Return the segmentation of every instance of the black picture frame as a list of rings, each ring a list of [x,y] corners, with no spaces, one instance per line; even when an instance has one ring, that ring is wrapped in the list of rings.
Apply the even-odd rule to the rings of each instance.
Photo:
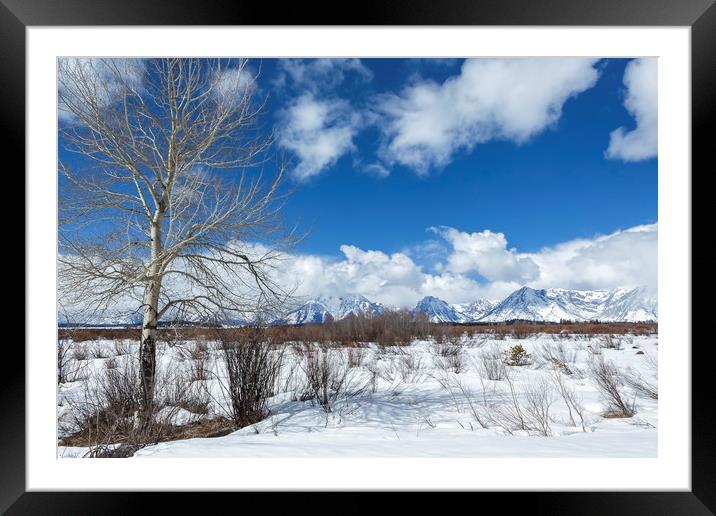
[[[321,2],[276,4],[238,0],[191,1],[183,0],[0,0],[0,65],[3,94],[0,99],[4,148],[18,157],[17,170],[24,169],[24,155],[16,150],[24,148],[25,106],[25,29],[31,26],[96,25],[412,25],[690,26],[692,51],[692,193],[694,177],[709,173],[716,106],[716,8],[713,0],[621,0],[595,1],[585,0],[475,0],[367,2],[348,4]],[[692,488],[690,492],[583,492],[479,493],[472,496],[511,499],[507,509],[528,506],[533,514],[605,514],[713,514],[716,509],[716,439],[711,411],[715,403],[711,381],[713,362],[707,358],[708,349],[692,349],[692,406],[702,409],[692,411]],[[12,514],[123,514],[147,510],[147,497],[161,497],[162,512],[190,508],[186,493],[129,495],[121,492],[101,493],[25,492],[25,352],[15,345],[11,368],[4,368],[0,396],[0,510]],[[693,304],[692,321],[704,321],[707,306]],[[692,248],[692,274],[714,260],[694,258]],[[211,494],[213,504],[223,504],[228,495]],[[354,510],[369,510],[365,504],[345,504],[341,507],[353,506]],[[692,236],[701,219],[693,214]],[[25,266],[25,278],[33,272]]]

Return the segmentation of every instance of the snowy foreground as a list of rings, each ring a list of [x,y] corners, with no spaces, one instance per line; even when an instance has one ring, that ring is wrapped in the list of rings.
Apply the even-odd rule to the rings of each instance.
[[[332,360],[347,371],[345,384],[327,413],[314,399],[307,399],[303,363],[305,356],[298,345],[286,349],[276,394],[269,403],[270,414],[263,421],[221,437],[174,440],[144,447],[133,456],[138,458],[171,457],[655,457],[657,453],[657,401],[625,382],[620,387],[624,399],[635,406],[635,415],[629,418],[607,417],[609,405],[590,376],[590,364],[599,359],[615,365],[621,371],[656,385],[657,336],[630,336],[538,335],[520,339],[465,335],[458,346],[418,340],[404,347],[380,347],[373,344],[358,348],[331,349]],[[97,341],[72,344],[81,351],[73,357],[75,377],[59,386],[58,421],[60,438],[72,431],[72,411],[81,398],[92,375],[108,368],[123,368],[136,352],[136,343]],[[201,384],[210,408],[207,415],[194,414],[182,408],[170,412],[173,424],[225,415],[228,404],[222,385],[221,352],[210,342],[202,366],[215,373],[191,382]],[[171,347],[165,345],[160,348],[160,367],[180,368],[188,375],[195,369],[201,344],[186,341]],[[526,365],[504,365],[496,358],[515,345],[522,345],[529,355]],[[82,457],[87,448],[58,446],[59,457]],[[560,393],[559,380],[574,396],[575,404],[570,406]],[[521,412],[529,422],[523,430],[513,416]],[[505,379],[489,379],[505,373]]]

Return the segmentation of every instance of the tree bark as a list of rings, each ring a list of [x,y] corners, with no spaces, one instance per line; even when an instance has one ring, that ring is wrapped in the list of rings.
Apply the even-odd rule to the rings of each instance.
[[[156,371],[156,345],[157,323],[157,308],[160,286],[157,280],[148,282],[145,292],[145,304],[140,345],[140,368],[141,388],[140,413],[145,421],[151,416],[154,400],[155,381]]]
[[[161,217],[158,221],[153,224],[151,229],[152,251],[152,261],[148,273],[148,280],[145,285],[144,302],[144,309],[140,347],[140,370],[141,388],[140,411],[142,423],[146,425],[151,419],[153,410],[156,373],[156,343],[158,319],[158,307],[161,288],[161,282],[159,257],[161,249],[160,238],[160,229]]]

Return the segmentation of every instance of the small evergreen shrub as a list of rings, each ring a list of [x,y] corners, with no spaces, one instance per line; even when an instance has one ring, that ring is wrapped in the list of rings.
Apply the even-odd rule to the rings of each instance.
[[[505,356],[504,361],[506,365],[513,366],[523,366],[531,364],[531,357],[520,343],[511,347],[505,352]]]

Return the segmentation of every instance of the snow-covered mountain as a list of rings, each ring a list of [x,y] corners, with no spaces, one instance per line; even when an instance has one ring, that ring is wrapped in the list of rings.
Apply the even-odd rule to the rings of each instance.
[[[471,303],[457,304],[453,305],[456,310],[461,316],[461,322],[472,322],[477,321],[485,315],[497,305],[499,301],[495,301],[486,299],[479,299],[476,301]]]
[[[432,296],[427,296],[420,300],[412,311],[414,313],[423,312],[431,322],[442,322],[463,323],[476,322],[498,304],[497,302],[484,299],[480,299],[472,303],[456,304],[450,304],[443,300]]]
[[[371,317],[381,314],[385,309],[382,304],[372,302],[363,296],[359,295],[355,296],[333,297],[321,297],[308,301],[281,321],[290,324],[296,324],[319,323],[325,322],[328,316],[335,320],[340,320],[352,315],[356,316],[360,314],[366,315]]]
[[[385,308],[382,304],[373,302],[369,300],[364,296],[360,295],[350,295],[341,297],[330,297],[320,298],[320,300],[328,309],[335,320],[343,319],[351,315],[357,316],[361,314],[371,317],[379,315],[384,312]]]
[[[560,289],[534,289],[524,286],[500,302],[479,299],[471,303],[451,304],[434,296],[426,296],[417,303],[411,313],[423,312],[433,322],[465,323],[522,320],[556,322],[563,320],[578,321],[631,322],[658,321],[657,290],[645,287],[587,291]],[[384,305],[371,301],[361,294],[339,297],[322,296],[308,301],[287,315],[273,319],[273,323],[294,325],[325,322],[329,317],[336,321],[361,314],[373,317],[381,314],[387,309]],[[61,313],[59,315],[60,324],[101,325],[119,326],[127,324],[138,324],[141,320],[141,314],[118,309],[113,312],[93,317],[89,320],[76,320]],[[244,324],[243,320],[237,319],[236,324]]]
[[[456,310],[455,306],[449,304],[445,301],[436,297],[430,296],[426,296],[418,302],[413,311],[413,313],[422,313],[426,315],[431,322],[464,322],[461,314]]]
[[[511,294],[481,318],[479,322],[496,322],[514,320],[557,322],[561,320],[582,321],[598,320],[603,321],[658,321],[656,292],[643,287],[631,289],[619,288],[611,290],[602,290],[586,291],[559,289],[543,289],[539,290],[524,287]]]
[[[310,300],[299,308],[299,309],[287,315],[286,318],[274,322],[277,322],[296,325],[298,324],[317,323],[321,323],[325,321],[327,316],[331,315],[327,307],[317,300]]]
[[[615,289],[611,298],[600,316],[600,320],[605,321],[658,321],[658,296],[656,290],[645,287],[640,287],[631,290],[621,289]]]

